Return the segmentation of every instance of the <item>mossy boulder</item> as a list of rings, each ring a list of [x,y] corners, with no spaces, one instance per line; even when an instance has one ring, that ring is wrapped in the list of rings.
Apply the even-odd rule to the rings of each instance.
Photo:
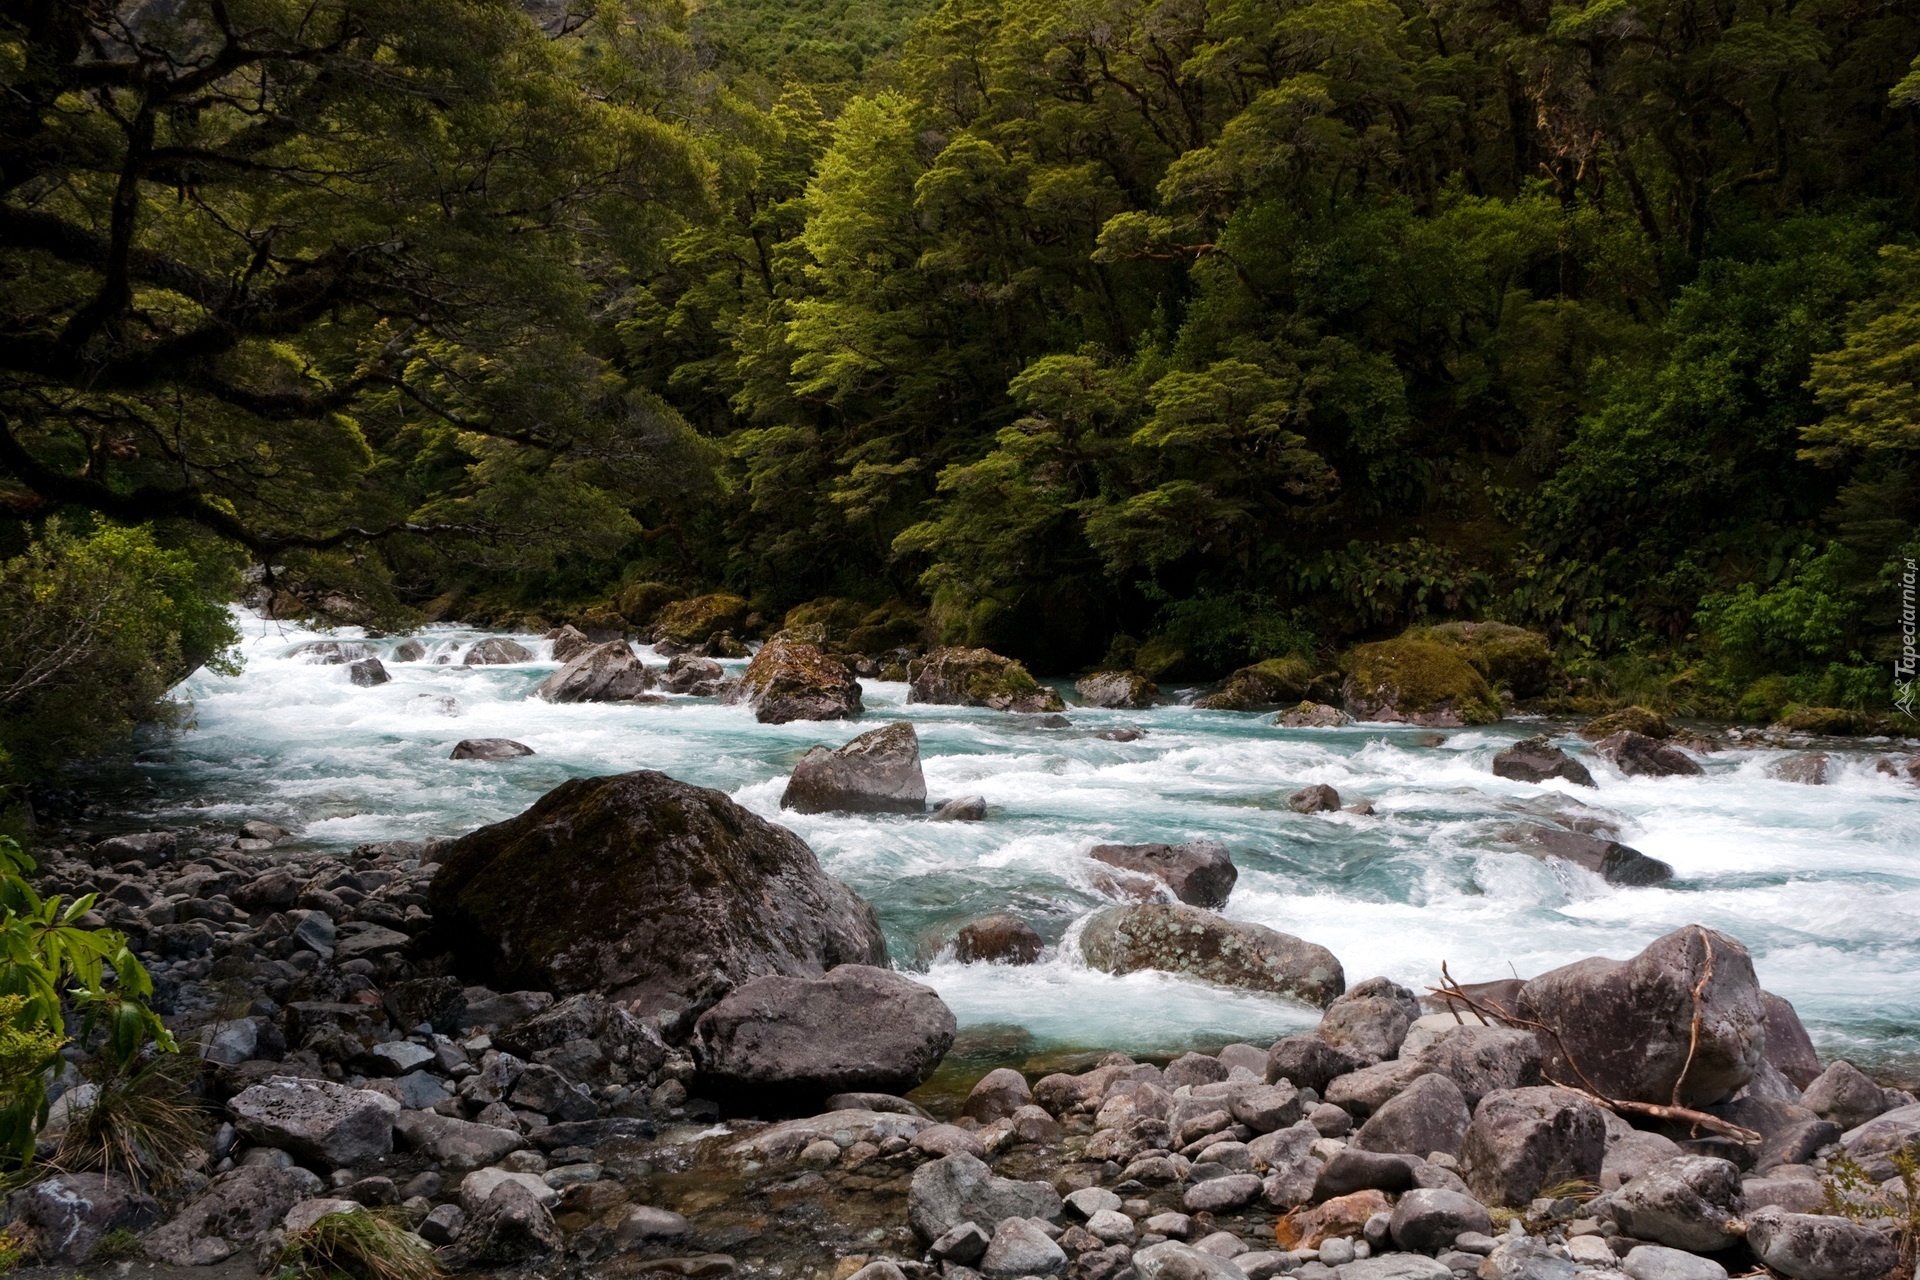
[[[1151,706],[1158,694],[1158,686],[1147,678],[1131,671],[1103,671],[1081,678],[1075,685],[1076,692],[1087,706],[1117,709],[1139,709]]]
[[[508,990],[541,989],[565,995],[591,991],[636,1004],[639,1015],[684,1008],[701,995],[763,975],[817,976],[839,964],[888,964],[885,942],[872,906],[825,873],[800,837],[755,815],[720,792],[683,783],[654,770],[563,782],[516,818],[478,829],[447,846],[430,890],[436,937],[454,955],[460,976]]]
[[[1406,638],[1427,639],[1458,649],[1491,685],[1504,685],[1518,698],[1532,698],[1547,692],[1555,671],[1553,650],[1544,635],[1502,622],[1451,622],[1407,631]]]
[[[1159,903],[1109,908],[1090,918],[1079,939],[1089,965],[1104,972],[1123,974],[1145,969],[1173,973],[1224,986],[1288,996],[1323,1008],[1344,992],[1344,971],[1328,949],[1256,924],[1228,919],[1191,905]]]
[[[822,652],[819,648],[790,639],[784,634],[761,647],[728,700],[750,704],[761,723],[785,723],[797,720],[829,720],[857,718],[864,708],[858,680],[844,664]]]
[[[1633,732],[1649,738],[1664,739],[1672,735],[1671,727],[1659,713],[1643,706],[1633,705],[1595,717],[1579,730],[1579,735],[1590,741],[1598,741],[1621,732]]]
[[[1360,646],[1346,655],[1342,691],[1347,710],[1358,719],[1408,723],[1436,727],[1456,727],[1493,723],[1503,718],[1500,700],[1459,648],[1432,640],[1404,637]]]
[[[858,601],[835,597],[820,597],[789,609],[783,617],[782,630],[789,631],[818,628],[817,633],[828,643],[841,641],[854,627],[858,626],[868,609]]]
[[[1832,736],[1860,736],[1874,733],[1881,727],[1874,717],[1855,709],[1807,706],[1791,704],[1784,710],[1779,719],[1772,727],[1783,731]]]
[[[1197,705],[1207,709],[1238,711],[1268,710],[1296,704],[1304,700],[1316,673],[1312,664],[1299,656],[1282,656],[1238,669],[1230,676],[1221,690],[1199,701]]]
[[[836,597],[821,597],[790,609],[783,618],[782,630],[816,644],[829,653],[876,657],[901,649],[918,648],[924,641],[927,624],[925,612],[899,599],[878,606]]]
[[[745,628],[750,610],[749,602],[742,597],[724,593],[713,593],[665,605],[658,613],[654,628],[659,639],[678,646],[688,647],[705,644],[717,634],[723,632],[738,633]]]
[[[684,591],[669,584],[655,581],[642,581],[623,585],[611,598],[612,607],[633,627],[646,627],[667,605],[684,598]]]
[[[949,647],[936,650],[908,664],[909,703],[981,706],[998,710],[1031,713],[1061,712],[1065,705],[1058,691],[1035,680],[1021,663],[985,649]]]

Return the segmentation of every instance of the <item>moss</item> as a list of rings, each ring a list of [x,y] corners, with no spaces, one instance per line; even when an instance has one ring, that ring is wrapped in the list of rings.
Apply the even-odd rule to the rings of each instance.
[[[1790,704],[1782,713],[1775,727],[1795,732],[1837,736],[1854,736],[1874,733],[1879,726],[1873,717],[1854,709],[1808,706]]]
[[[858,625],[867,612],[867,607],[856,601],[835,597],[820,597],[789,609],[783,617],[782,629],[789,631],[818,628],[818,634],[828,643],[841,641]]]
[[[1342,664],[1347,673],[1344,690],[1351,711],[1364,718],[1392,716],[1423,723],[1471,725],[1493,723],[1502,718],[1501,705],[1484,678],[1457,648],[1432,640],[1405,637],[1356,647]]]
[[[1756,680],[1742,693],[1735,710],[1737,717],[1743,721],[1771,723],[1777,720],[1793,700],[1789,679],[1782,675],[1769,675]]]
[[[1025,713],[1062,711],[1065,707],[1058,691],[1035,680],[1021,663],[985,649],[945,648],[909,663],[908,676],[912,686],[912,700],[936,704],[976,705]]]
[[[718,632],[738,632],[744,628],[749,610],[748,602],[743,597],[722,593],[714,593],[676,602],[661,609],[657,619],[657,628],[663,638],[682,645],[704,644]]]
[[[1411,629],[1403,638],[1431,640],[1459,649],[1488,683],[1505,685],[1518,697],[1535,697],[1547,691],[1556,672],[1553,650],[1544,635],[1501,622],[1450,622],[1431,627]]]
[[[612,599],[613,607],[634,627],[646,626],[667,605],[682,598],[685,592],[668,584],[655,581],[642,581],[623,585]]]
[[[1659,713],[1643,706],[1634,705],[1597,716],[1579,731],[1582,737],[1592,741],[1597,741],[1622,731],[1631,731],[1651,738],[1664,739],[1671,736],[1671,728]]]
[[[1157,681],[1163,676],[1178,669],[1187,657],[1184,648],[1166,636],[1152,636],[1137,646],[1132,663],[1132,669],[1149,678]]]
[[[1244,711],[1269,709],[1298,703],[1304,700],[1316,674],[1312,663],[1298,656],[1285,656],[1266,660],[1235,671],[1220,691],[1202,700],[1199,705],[1209,709]]]

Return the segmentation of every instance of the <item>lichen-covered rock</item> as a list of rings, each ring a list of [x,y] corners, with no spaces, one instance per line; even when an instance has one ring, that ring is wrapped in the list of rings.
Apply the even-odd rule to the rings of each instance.
[[[1263,661],[1234,671],[1219,691],[1199,701],[1196,705],[1209,709],[1235,711],[1253,711],[1270,709],[1300,702],[1305,697],[1316,673],[1312,664],[1299,656],[1284,656]]]
[[[752,705],[758,722],[778,724],[799,720],[831,720],[856,718],[864,710],[860,686],[851,669],[812,646],[778,638],[761,647],[728,700]]]
[[[1099,844],[1088,851],[1093,860],[1161,882],[1177,900],[1192,905],[1218,909],[1226,904],[1238,874],[1226,846],[1215,840],[1196,840],[1173,846],[1162,844],[1121,845]]]
[[[1651,1167],[1599,1202],[1626,1235],[1693,1252],[1715,1252],[1732,1244],[1738,1238],[1743,1192],[1738,1168],[1727,1160],[1703,1156],[1681,1156]]]
[[[926,1163],[914,1172],[909,1190],[908,1217],[913,1228],[926,1242],[936,1240],[963,1222],[997,1224],[1009,1218],[1041,1218],[1052,1222],[1060,1217],[1063,1203],[1053,1185],[1042,1181],[1021,1181],[995,1176],[983,1161],[969,1154],[957,1153]]]
[[[1021,663],[986,650],[950,647],[935,650],[908,663],[909,702],[936,704],[981,706],[997,710],[1030,713],[1061,712],[1065,706],[1057,690],[1036,681]]]
[[[175,1266],[204,1266],[222,1262],[278,1226],[293,1204],[319,1194],[324,1185],[318,1177],[304,1168],[248,1165],[219,1176],[167,1223],[147,1234],[142,1245],[150,1257]]]
[[[1650,738],[1663,739],[1671,736],[1672,729],[1659,713],[1643,706],[1633,705],[1593,718],[1578,731],[1581,737],[1596,742],[1620,732],[1631,731]]]
[[[1137,673],[1126,671],[1106,671],[1087,676],[1076,682],[1075,689],[1082,701],[1089,706],[1117,709],[1137,709],[1151,706],[1158,693],[1158,685]]]
[[[755,1098],[814,1099],[841,1092],[905,1093],[926,1080],[951,1045],[957,1025],[952,1012],[932,989],[886,969],[851,963],[812,978],[766,976],[744,983],[698,1018],[692,1045],[707,1085],[721,1093]]]
[[[1546,636],[1502,622],[1450,622],[1407,632],[1410,638],[1429,639],[1458,649],[1491,685],[1506,685],[1517,698],[1532,698],[1546,692],[1554,673],[1554,656]]]
[[[1898,1249],[1884,1233],[1833,1215],[1784,1212],[1775,1208],[1762,1208],[1746,1215],[1746,1240],[1756,1257],[1769,1268],[1794,1280],[1872,1280],[1890,1274],[1898,1262]]]
[[[1328,1006],[1315,1033],[1322,1039],[1351,1053],[1356,1059],[1369,1064],[1396,1056],[1412,1022],[1420,1016],[1419,1000],[1411,991],[1381,976],[1356,984]]]
[[[464,666],[519,664],[532,661],[533,653],[516,641],[502,637],[493,637],[478,641],[469,648],[463,659]]]
[[[257,1143],[287,1150],[297,1157],[330,1168],[348,1167],[392,1151],[393,1119],[399,1105],[383,1095],[324,1080],[274,1077],[235,1096],[228,1104],[238,1133]]]
[[[1482,1099],[1465,1134],[1460,1151],[1461,1174],[1474,1194],[1489,1205],[1525,1206],[1545,1187],[1574,1180],[1596,1182],[1600,1176],[1606,1148],[1606,1121],[1600,1109],[1579,1094],[1547,1085],[1493,1092]]]
[[[1779,731],[1835,736],[1855,736],[1884,731],[1872,715],[1853,709],[1789,705],[1772,727]]]
[[[1288,728],[1332,728],[1351,723],[1352,717],[1340,709],[1331,705],[1309,701],[1301,701],[1294,706],[1278,714],[1273,721],[1274,726]]]
[[[1501,751],[1494,757],[1491,768],[1496,776],[1532,783],[1540,783],[1554,777],[1582,786],[1592,787],[1596,785],[1586,767],[1559,748],[1552,746],[1545,734],[1524,739]]]
[[[632,701],[642,696],[652,685],[655,676],[640,661],[625,641],[617,640],[591,647],[580,653],[536,687],[536,695],[546,701],[560,703]]]
[[[82,1172],[53,1174],[14,1192],[10,1199],[14,1220],[32,1229],[36,1251],[42,1261],[79,1265],[90,1261],[103,1236],[115,1230],[144,1231],[159,1221],[160,1205],[121,1173]]]
[[[1629,776],[1695,776],[1703,773],[1700,765],[1677,748],[1655,739],[1629,730],[1623,730],[1601,739],[1595,745],[1595,751]]]
[[[811,850],[792,832],[763,820],[718,791],[695,787],[651,770],[563,783],[518,817],[480,829],[446,846],[430,891],[437,931],[466,973],[508,988],[542,988],[563,994],[590,991],[637,1002],[640,1014],[682,1007],[703,989],[766,974],[814,976],[840,963],[886,964],[885,942],[871,906],[822,871]]]
[[[1090,965],[1111,974],[1149,969],[1174,973],[1226,986],[1286,995],[1323,1008],[1345,989],[1341,965],[1328,949],[1256,924],[1224,919],[1200,908],[1179,904],[1147,904],[1112,908],[1096,914],[1086,923],[1079,941]]]
[[[1749,952],[1736,938],[1689,925],[1655,940],[1630,961],[1588,958],[1538,976],[1521,987],[1518,1014],[1556,1029],[1558,1041],[1542,1036],[1546,1074],[1558,1079],[1587,1079],[1611,1097],[1656,1103],[1672,1103],[1683,1069],[1686,1077],[1677,1095],[1683,1105],[1701,1107],[1722,1100],[1750,1081],[1762,1058],[1765,1029],[1764,1014]],[[1708,946],[1712,952],[1712,975],[1702,991],[1700,1034],[1693,1046],[1694,990],[1706,974]],[[1563,1053],[1578,1062],[1578,1075],[1564,1061]]]
[[[724,593],[713,593],[667,604],[656,613],[653,620],[653,631],[658,638],[676,646],[686,647],[707,644],[718,633],[744,630],[751,608],[743,597]]]
[[[1012,915],[994,914],[969,922],[957,931],[954,941],[955,958],[961,963],[1001,963],[1013,965],[1027,965],[1037,962],[1044,951],[1045,942],[1032,926]]]
[[[1343,695],[1347,710],[1360,719],[1445,727],[1486,724],[1501,720],[1502,706],[1483,678],[1459,649],[1431,640],[1403,638],[1359,646],[1345,657]]]
[[[821,746],[812,747],[797,765],[780,800],[781,808],[808,814],[832,812],[924,812],[926,805],[926,785],[920,762],[918,735],[912,723],[902,721],[863,733],[836,750]]]

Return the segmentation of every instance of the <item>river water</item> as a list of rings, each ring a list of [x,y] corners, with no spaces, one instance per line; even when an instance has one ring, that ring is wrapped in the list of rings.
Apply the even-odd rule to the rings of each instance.
[[[303,846],[343,850],[360,842],[456,834],[518,813],[562,779],[647,768],[713,788],[800,833],[828,869],[876,904],[897,964],[920,971],[956,1011],[966,1039],[1002,1054],[1103,1046],[1156,1052],[1240,1040],[1261,1044],[1316,1021],[1316,1012],[1285,1002],[1155,975],[1108,976],[1085,969],[1070,944],[1031,967],[961,966],[939,955],[940,940],[962,921],[995,910],[1024,915],[1054,944],[1100,904],[1084,853],[1092,844],[1218,838],[1230,848],[1241,875],[1225,913],[1322,943],[1342,960],[1349,983],[1380,973],[1419,990],[1436,981],[1443,959],[1460,981],[1530,975],[1587,955],[1628,956],[1665,931],[1698,921],[1743,939],[1764,985],[1795,1003],[1822,1051],[1911,1075],[1920,1061],[1920,788],[1873,771],[1874,746],[1839,752],[1836,780],[1819,788],[1772,779],[1764,766],[1778,751],[1736,749],[1707,756],[1703,778],[1625,779],[1559,724],[1524,720],[1448,733],[1382,725],[1282,731],[1260,716],[1171,705],[1138,712],[1069,707],[1072,728],[1043,729],[1028,718],[977,709],[906,705],[906,685],[865,680],[863,722],[758,725],[747,708],[676,696],[652,705],[546,705],[530,692],[554,666],[541,639],[517,637],[540,657],[526,665],[460,668],[457,653],[481,632],[430,627],[428,662],[388,664],[390,684],[354,688],[345,669],[286,656],[317,634],[243,614],[245,670],[232,678],[199,671],[177,691],[193,705],[186,727],[141,757],[154,819],[231,828],[258,817],[295,829]],[[933,823],[905,816],[782,815],[777,802],[793,763],[814,743],[836,744],[892,718],[911,718],[919,731],[930,798],[983,794],[991,807],[985,823]],[[1674,866],[1677,878],[1660,888],[1615,888],[1564,864],[1537,860],[1499,840],[1524,806],[1551,807],[1567,795],[1617,816],[1623,841]],[[1503,745],[1544,728],[1588,763],[1599,789],[1525,785],[1492,776],[1488,762]],[[1292,814],[1285,797],[1313,782],[1375,805],[1373,816]],[[450,761],[452,743],[467,737],[514,737],[538,753],[509,763]],[[1122,724],[1148,731],[1131,744],[1094,736]]]

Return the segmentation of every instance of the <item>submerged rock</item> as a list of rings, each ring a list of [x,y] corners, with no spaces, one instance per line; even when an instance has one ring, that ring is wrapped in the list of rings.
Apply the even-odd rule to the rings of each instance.
[[[932,821],[961,821],[970,822],[983,821],[987,815],[987,802],[983,796],[974,795],[954,798],[941,803],[930,816]]]
[[[501,738],[464,739],[454,746],[449,758],[457,760],[504,760],[536,754],[533,749],[513,740]]]
[[[342,665],[376,656],[373,647],[365,643],[350,641],[310,641],[295,646],[287,651],[287,657],[298,657],[311,664]]]
[[[682,783],[656,771],[563,782],[520,816],[476,831],[446,846],[430,892],[437,934],[467,972],[510,986],[543,988],[564,994],[591,990],[637,1003],[639,1013],[684,1006],[702,989],[766,974],[810,976],[842,963],[886,964],[886,946],[871,906],[822,871],[811,850],[794,833],[763,820],[719,792]]]
[[[1021,663],[982,648],[971,649],[952,647],[937,649],[908,663],[909,703],[981,706],[997,710],[1030,713],[1058,713],[1065,708],[1058,691],[1035,680]]]
[[[1404,638],[1359,646],[1346,657],[1343,696],[1348,710],[1359,719],[1408,723],[1438,728],[1494,723],[1503,717],[1501,705],[1483,677],[1458,649],[1430,640]]]
[[[1696,776],[1702,773],[1701,766],[1677,748],[1631,730],[1624,730],[1600,739],[1594,749],[1628,776]]]
[[[1238,875],[1227,848],[1218,841],[1201,839],[1172,846],[1161,844],[1120,845],[1105,844],[1092,847],[1088,856],[1097,861],[1155,879],[1166,886],[1177,900],[1195,906],[1217,908],[1225,906]]]
[[[546,701],[560,703],[634,701],[646,693],[655,679],[625,641],[617,640],[585,649],[543,681],[536,689],[536,695]]]
[[[1500,752],[1494,757],[1491,768],[1496,776],[1532,783],[1558,778],[1583,786],[1592,787],[1596,785],[1586,767],[1559,748],[1552,746],[1546,735],[1537,735],[1516,743]]]
[[[1180,974],[1221,985],[1285,995],[1324,1007],[1344,990],[1344,977],[1339,961],[1323,947],[1252,923],[1227,920],[1199,908],[1181,904],[1148,904],[1111,908],[1093,915],[1084,928],[1079,941],[1090,965],[1108,973],[1125,973],[1148,969]]]
[[[831,812],[924,812],[926,805],[926,785],[920,762],[918,735],[912,723],[902,721],[863,733],[836,750],[815,745],[796,766],[780,801],[780,808],[807,814]]]
[[[831,720],[856,718],[864,709],[858,680],[847,666],[810,645],[777,639],[761,647],[728,700],[751,705],[759,722],[777,724],[800,720]]]
[[[1031,925],[1011,915],[995,914],[970,922],[959,929],[954,939],[955,957],[960,963],[1001,963],[1026,966],[1039,960],[1044,951],[1044,941]]]
[[[1288,808],[1293,812],[1307,814],[1338,811],[1341,806],[1341,798],[1335,788],[1326,784],[1314,784],[1291,793],[1287,801]]]
[[[1778,780],[1806,785],[1825,785],[1830,781],[1834,768],[1832,757],[1822,751],[1789,756],[1770,765],[1768,769],[1769,774]]]
[[[1672,879],[1674,874],[1670,865],[1623,844],[1597,836],[1540,825],[1528,825],[1513,829],[1507,835],[1517,842],[1564,860],[1600,876],[1609,884],[1632,887],[1662,884]]]
[[[697,1019],[692,1046],[702,1073],[711,1088],[745,1099],[823,1098],[832,1093],[862,1091],[902,1094],[924,1082],[950,1047],[958,1024],[937,992],[890,970],[849,963],[818,977],[765,976],[744,983]]]
[[[1076,682],[1075,688],[1082,701],[1089,706],[1118,709],[1137,709],[1151,706],[1158,693],[1158,686],[1152,681],[1134,672],[1110,671],[1097,673],[1083,678]]]

